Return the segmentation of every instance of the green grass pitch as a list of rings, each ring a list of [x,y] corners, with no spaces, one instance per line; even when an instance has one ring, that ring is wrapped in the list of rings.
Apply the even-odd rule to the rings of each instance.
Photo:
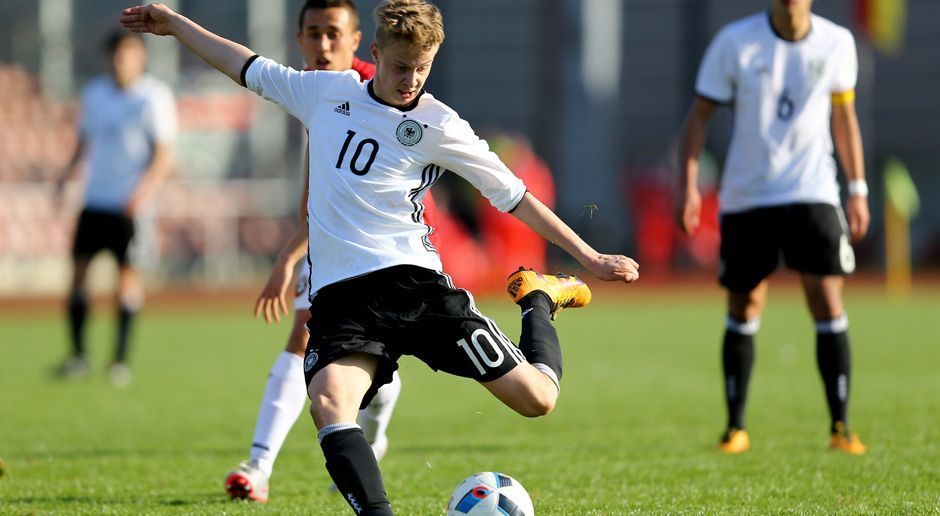
[[[740,456],[723,456],[714,449],[725,419],[721,392],[719,351],[723,320],[723,298],[718,288],[687,290],[640,286],[597,292],[591,307],[562,313],[557,323],[565,352],[565,373],[559,405],[550,416],[530,421],[513,414],[473,382],[433,373],[412,358],[402,361],[403,393],[390,430],[391,448],[382,466],[389,495],[398,514],[442,514],[451,490],[465,475],[484,470],[502,471],[519,479],[531,494],[538,514],[720,513],[729,514],[807,513],[938,514],[940,509],[940,299],[936,290],[920,294],[907,304],[888,304],[875,289],[849,289],[847,299],[854,353],[852,425],[869,447],[869,455],[857,458],[828,451],[825,402],[816,369],[812,328],[798,293],[784,288],[773,289],[758,341],[749,410],[752,451]],[[111,351],[112,325],[110,314],[98,309],[90,325],[90,352],[96,369],[89,379],[73,383],[52,383],[47,371],[65,355],[65,327],[56,305],[44,312],[0,314],[0,458],[6,464],[0,480],[0,514],[352,514],[340,498],[327,492],[328,479],[310,418],[302,416],[285,445],[272,478],[270,503],[263,506],[228,501],[221,486],[226,472],[246,456],[265,377],[286,336],[288,326],[266,326],[248,316],[250,299],[236,309],[202,304],[150,310],[137,326],[134,382],[126,389],[112,388],[102,373]],[[517,308],[498,298],[480,305],[512,337],[519,333]]]

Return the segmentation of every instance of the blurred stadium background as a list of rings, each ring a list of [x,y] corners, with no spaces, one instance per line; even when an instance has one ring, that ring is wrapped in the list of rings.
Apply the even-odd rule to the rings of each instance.
[[[718,239],[713,223],[692,240],[681,238],[671,221],[671,189],[675,179],[672,150],[681,119],[690,101],[698,63],[708,41],[722,24],[770,5],[747,0],[480,0],[438,2],[445,15],[447,35],[428,88],[485,133],[522,135],[551,169],[557,191],[557,211],[596,247],[637,256],[645,274],[714,273]],[[181,126],[174,174],[160,191],[146,235],[145,275],[152,290],[162,287],[239,288],[259,286],[274,256],[292,229],[303,143],[302,129],[292,119],[203,65],[174,41],[148,37],[151,72],[174,86]],[[0,297],[45,296],[66,291],[69,249],[82,186],[73,184],[64,206],[53,205],[53,186],[74,149],[77,96],[86,81],[106,69],[100,42],[117,24],[118,11],[132,2],[104,0],[0,0]],[[861,65],[858,100],[872,197],[873,229],[857,249],[861,271],[876,277],[885,272],[885,191],[882,180],[885,164],[895,156],[905,165],[923,202],[910,227],[911,259],[916,272],[940,271],[940,208],[928,201],[940,193],[940,100],[940,70],[935,61],[940,50],[940,15],[935,0],[816,0],[814,11],[854,30]],[[301,0],[242,0],[223,2],[172,0],[166,2],[210,29],[297,68],[303,63],[293,37]],[[712,125],[708,147],[713,156],[711,172],[703,174],[704,188],[713,190],[730,130],[727,112]],[[359,0],[364,38],[359,55],[367,60],[375,0]],[[901,199],[901,211],[913,207],[910,197]]]

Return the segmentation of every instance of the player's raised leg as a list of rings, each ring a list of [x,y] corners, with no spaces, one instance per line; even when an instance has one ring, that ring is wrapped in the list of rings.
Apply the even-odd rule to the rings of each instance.
[[[844,310],[842,299],[843,277],[838,275],[822,276],[802,274],[801,278],[809,309],[815,322],[817,363],[824,387],[831,420],[830,429],[830,448],[853,454],[865,454],[866,447],[855,434],[849,431],[847,414],[850,388],[851,364],[851,355],[848,334],[848,318]]]
[[[357,514],[368,515],[392,515],[391,506],[387,498],[376,458],[361,428],[356,422],[360,405],[373,380],[378,364],[378,357],[362,353],[355,353],[335,360],[316,372],[311,379],[308,391],[311,401],[310,411],[318,431],[318,437],[326,462],[326,467],[339,491]],[[308,359],[312,356],[316,359],[315,352],[311,350]]]
[[[508,406],[526,417],[536,417],[547,414],[554,408],[559,392],[562,373],[562,354],[557,333],[551,321],[560,310],[584,306],[590,302],[591,292],[585,283],[573,276],[563,275],[545,275],[531,270],[521,269],[508,277],[507,292],[520,307],[522,314],[522,330],[518,347],[527,360],[496,380],[482,384]]]

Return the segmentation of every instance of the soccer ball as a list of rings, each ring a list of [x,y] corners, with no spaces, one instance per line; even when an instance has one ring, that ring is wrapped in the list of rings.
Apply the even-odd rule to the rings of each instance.
[[[450,498],[447,509],[447,516],[475,515],[484,516],[490,515],[497,516],[533,516],[534,512],[531,500],[527,492],[518,481],[507,475],[496,472],[482,472],[470,476],[463,480],[456,488]]]

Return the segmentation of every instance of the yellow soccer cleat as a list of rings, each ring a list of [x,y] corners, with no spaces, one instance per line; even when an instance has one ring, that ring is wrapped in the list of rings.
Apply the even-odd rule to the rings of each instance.
[[[832,433],[830,443],[830,450],[836,450],[855,455],[862,455],[866,453],[866,446],[860,440],[856,434],[849,432],[847,428],[843,422],[839,421],[835,423],[836,431]]]
[[[551,313],[552,319],[562,309],[586,306],[591,301],[591,293],[589,287],[582,281],[574,276],[564,274],[544,275],[533,270],[520,267],[520,269],[509,276],[507,283],[507,291],[516,303],[529,294],[535,291],[541,291],[547,294],[553,303]]]
[[[721,452],[732,454],[746,452],[750,447],[750,442],[747,430],[730,427],[722,437],[718,447]]]

